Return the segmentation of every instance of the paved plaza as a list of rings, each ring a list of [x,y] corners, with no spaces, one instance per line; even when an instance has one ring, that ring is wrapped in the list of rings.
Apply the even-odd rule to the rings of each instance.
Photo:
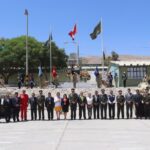
[[[4,120],[1,120],[0,127],[0,150],[150,150],[150,120],[138,120],[134,119],[130,120],[125,119],[123,120],[102,120],[79,120],[73,121],[69,120],[51,121],[31,121],[15,123],[3,123]]]

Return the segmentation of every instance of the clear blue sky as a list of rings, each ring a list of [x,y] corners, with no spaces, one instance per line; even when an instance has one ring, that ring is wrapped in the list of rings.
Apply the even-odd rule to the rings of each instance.
[[[29,35],[32,36],[41,41],[46,41],[48,37],[51,27],[53,34],[53,38],[57,45],[62,48],[65,48],[67,53],[76,51],[75,45],[71,44],[65,45],[64,42],[67,41],[71,41],[70,37],[68,36],[68,32],[72,29],[75,23],[77,23],[78,32],[76,36],[76,40],[80,46],[80,55],[101,55],[101,43],[100,39],[101,35],[95,40],[91,40],[89,35],[92,31],[95,26],[99,21],[102,16],[103,23],[103,31],[104,47],[107,54],[114,50],[120,54],[150,55],[150,0],[0,0],[1,9],[0,10],[0,17],[1,21],[0,26],[0,37],[10,38],[15,37],[26,34],[26,22],[24,14],[24,9],[27,8],[29,12]]]

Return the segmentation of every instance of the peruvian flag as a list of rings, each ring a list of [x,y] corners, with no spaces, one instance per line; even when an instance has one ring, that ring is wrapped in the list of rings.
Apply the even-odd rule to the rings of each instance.
[[[57,73],[56,68],[54,65],[52,69],[52,74],[53,78],[56,78],[57,77]]]
[[[77,32],[77,28],[75,23],[73,30],[69,32],[69,36],[73,39],[71,40],[74,40],[74,37]]]

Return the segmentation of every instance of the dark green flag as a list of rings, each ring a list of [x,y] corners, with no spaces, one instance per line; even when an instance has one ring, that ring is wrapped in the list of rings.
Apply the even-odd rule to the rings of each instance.
[[[92,40],[96,39],[97,37],[101,32],[101,22],[99,22],[96,27],[95,27],[93,31],[90,35],[90,36]]]

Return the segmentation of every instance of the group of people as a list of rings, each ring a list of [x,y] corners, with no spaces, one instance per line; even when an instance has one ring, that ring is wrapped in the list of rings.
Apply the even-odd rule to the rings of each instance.
[[[33,74],[27,75],[25,77],[25,75],[21,73],[22,74],[18,74],[18,88],[20,89],[22,89],[20,88],[24,86],[28,88],[29,87],[32,89],[35,85],[34,77]]]
[[[97,66],[94,72],[95,77],[96,79],[97,87],[100,88],[101,88],[102,84],[106,86],[107,87],[114,87],[112,86],[118,87],[119,76],[118,75],[116,71],[113,76],[111,72],[106,73],[105,70],[101,75],[101,72],[100,74]],[[123,87],[126,87],[127,80],[127,76],[126,72],[123,72],[121,79],[122,79]]]
[[[70,107],[71,115],[71,120],[76,120],[77,108],[79,108],[79,119],[102,119],[107,119],[107,112],[110,119],[120,118],[120,114],[123,120],[125,117],[125,107],[126,109],[126,118],[130,120],[133,116],[133,106],[135,106],[135,114],[137,119],[140,118],[145,117],[145,119],[150,119],[150,96],[148,88],[142,95],[139,90],[136,90],[136,94],[133,94],[129,88],[124,96],[121,90],[119,90],[116,96],[111,89],[109,94],[105,94],[105,89],[101,89],[101,94],[96,90],[93,96],[90,91],[86,97],[83,92],[78,95],[73,88],[68,96],[65,93],[62,98],[60,92],[57,92],[54,98],[49,91],[47,97],[44,96],[42,90],[39,91],[39,95],[37,97],[34,92],[30,98],[24,89],[20,95],[16,92],[13,96],[8,94],[5,96],[1,96],[0,101],[0,117],[2,117],[2,113],[4,113],[4,117],[6,120],[8,123],[12,117],[14,122],[19,121],[26,121],[27,119],[27,109],[29,104],[31,112],[31,120],[45,120],[45,107],[48,115],[48,120],[54,120],[54,109],[56,113],[57,120],[60,120],[60,116],[63,111],[64,119],[67,119],[67,114]],[[117,118],[115,112],[117,106]],[[87,114],[88,114],[88,118],[87,118]]]

